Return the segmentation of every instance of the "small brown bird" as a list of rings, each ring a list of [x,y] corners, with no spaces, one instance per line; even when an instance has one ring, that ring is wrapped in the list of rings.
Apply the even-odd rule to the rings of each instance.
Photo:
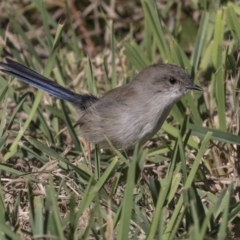
[[[77,123],[80,127],[80,135],[89,143],[99,144],[101,147],[108,148],[109,145],[106,139],[107,137],[117,149],[131,149],[138,143],[142,145],[152,138],[152,136],[158,132],[174,104],[184,95],[190,90],[203,90],[194,84],[189,74],[183,68],[170,64],[156,64],[148,67],[135,76],[135,78],[128,84],[109,91],[100,98],[90,95],[83,95],[75,93],[61,86],[47,78],[28,68],[10,59],[6,59],[6,63],[0,62],[1,71],[9,74],[19,79],[24,82],[49,93],[59,98],[69,101],[79,109],[80,115]]]

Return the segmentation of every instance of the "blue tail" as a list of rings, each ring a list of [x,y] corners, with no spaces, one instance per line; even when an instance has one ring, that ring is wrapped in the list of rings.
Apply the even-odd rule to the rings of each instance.
[[[97,101],[99,99],[92,95],[83,95],[75,93],[63,87],[40,74],[28,68],[23,65],[16,62],[8,58],[6,59],[7,63],[4,63],[0,62],[0,67],[2,67],[1,71],[5,73],[7,73],[15,77],[16,77],[25,83],[33,86],[61,99],[71,102],[76,105],[81,109],[85,109],[93,103]]]

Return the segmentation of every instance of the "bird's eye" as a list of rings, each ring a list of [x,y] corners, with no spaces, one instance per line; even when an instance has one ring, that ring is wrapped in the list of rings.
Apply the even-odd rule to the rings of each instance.
[[[169,80],[170,84],[174,85],[177,81],[175,78],[171,77]]]

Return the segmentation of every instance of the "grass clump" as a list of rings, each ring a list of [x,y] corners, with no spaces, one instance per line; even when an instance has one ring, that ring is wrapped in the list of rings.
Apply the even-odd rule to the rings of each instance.
[[[60,84],[78,92],[100,95],[112,88],[130,82],[136,72],[157,61],[173,63],[183,67],[191,74],[195,83],[204,87],[204,92],[188,94],[174,107],[159,134],[155,136],[144,149],[135,149],[131,162],[126,154],[118,151],[109,152],[93,148],[92,155],[94,166],[94,175],[89,172],[84,145],[72,123],[78,119],[72,106],[2,75],[0,77],[0,102],[1,106],[0,125],[1,177],[0,200],[0,231],[2,239],[196,239],[226,239],[232,237],[239,237],[239,198],[238,185],[239,165],[239,98],[237,89],[239,85],[238,54],[240,34],[238,26],[240,7],[238,1],[183,1],[132,1],[110,2],[100,1],[96,4],[82,1],[76,3],[44,1],[36,1],[23,2],[5,1],[0,2],[2,28],[0,29],[1,51],[1,60],[10,57],[52,78]]]

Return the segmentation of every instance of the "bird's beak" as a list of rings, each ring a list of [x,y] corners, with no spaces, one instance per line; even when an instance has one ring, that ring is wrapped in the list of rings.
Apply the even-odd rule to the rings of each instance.
[[[198,86],[193,83],[191,85],[187,86],[187,89],[200,91],[204,91],[203,90],[202,88]]]

